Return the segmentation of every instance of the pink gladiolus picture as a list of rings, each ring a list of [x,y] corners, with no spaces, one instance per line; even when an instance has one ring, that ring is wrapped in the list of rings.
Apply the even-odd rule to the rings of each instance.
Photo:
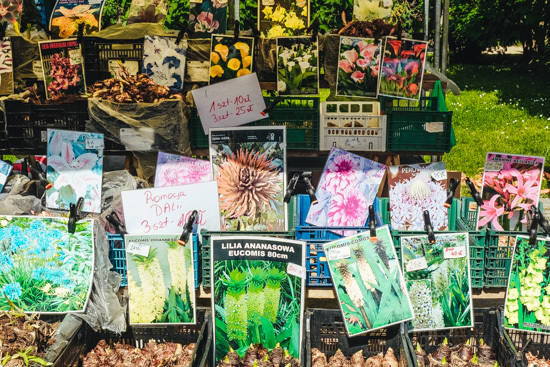
[[[379,75],[380,55],[380,45],[375,43],[375,39],[346,37],[340,37],[339,62],[338,62],[336,95],[341,96],[372,97],[377,97]]]
[[[406,39],[398,40],[392,37],[387,37],[385,42],[382,61],[382,71],[380,75],[379,94],[382,95],[417,100],[420,96],[420,91],[422,84],[424,66],[427,43],[423,41],[412,40]]]
[[[427,164],[416,164],[388,167],[388,179],[390,206],[391,222],[392,229],[408,231],[419,231],[424,230],[423,212],[428,209],[434,230],[443,231],[448,229],[448,214],[447,209],[444,205],[447,197],[447,178],[437,180],[433,179],[432,173],[446,171],[446,166],[444,162]]]
[[[539,196],[545,159],[545,157],[514,155],[488,152],[486,160],[481,195],[484,202],[479,209],[477,228],[488,228],[500,231],[520,231],[527,230],[525,212],[533,205],[538,205]]]
[[[386,166],[340,149],[333,147],[329,155],[321,177],[316,190],[317,204],[311,205],[306,219],[307,223],[318,226],[343,227],[359,227],[365,225],[368,215],[368,207],[373,204],[386,170]],[[343,231],[335,231],[339,234]]]

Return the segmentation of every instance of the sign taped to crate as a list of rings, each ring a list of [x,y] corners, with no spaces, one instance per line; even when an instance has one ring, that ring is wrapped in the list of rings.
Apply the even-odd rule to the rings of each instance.
[[[191,91],[206,135],[210,128],[221,127],[230,127],[237,126],[269,117],[267,113],[262,113],[266,108],[259,83],[256,73],[243,76]]]

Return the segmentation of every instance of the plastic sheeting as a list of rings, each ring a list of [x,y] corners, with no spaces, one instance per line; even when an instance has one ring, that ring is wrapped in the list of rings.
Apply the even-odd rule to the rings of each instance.
[[[93,98],[89,98],[88,103],[90,121],[87,125],[87,131],[99,132],[105,134],[105,140],[110,140],[125,145],[127,150],[134,151],[162,151],[178,153],[186,155],[191,153],[187,118],[184,113],[185,102],[178,100],[167,100],[157,103],[117,103]]]
[[[159,36],[170,35],[165,30],[163,26],[159,24],[145,23],[134,23],[126,26],[119,24],[112,25],[104,29],[89,36],[85,36],[84,38],[88,37],[108,39],[138,39],[143,38],[147,35]]]

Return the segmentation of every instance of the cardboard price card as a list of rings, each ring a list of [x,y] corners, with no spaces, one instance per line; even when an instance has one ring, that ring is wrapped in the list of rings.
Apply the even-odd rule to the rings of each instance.
[[[211,240],[212,297],[214,326],[214,365],[218,365],[233,349],[242,359],[249,347],[254,348],[254,344],[260,343],[271,353],[287,350],[291,357],[299,360],[302,349],[303,314],[305,290],[305,242],[276,238],[237,236],[213,237]]]

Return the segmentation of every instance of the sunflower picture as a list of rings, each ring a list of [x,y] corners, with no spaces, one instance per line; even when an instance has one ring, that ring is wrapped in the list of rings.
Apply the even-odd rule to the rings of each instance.
[[[285,127],[239,127],[237,128],[210,128],[210,154],[214,178],[218,184],[221,224],[221,230],[226,231],[286,231],[286,212],[284,203],[285,175]]]
[[[249,37],[241,37],[236,39],[232,36],[212,35],[211,50],[210,76],[209,83],[212,84],[250,74],[252,70],[254,43],[254,39]]]

